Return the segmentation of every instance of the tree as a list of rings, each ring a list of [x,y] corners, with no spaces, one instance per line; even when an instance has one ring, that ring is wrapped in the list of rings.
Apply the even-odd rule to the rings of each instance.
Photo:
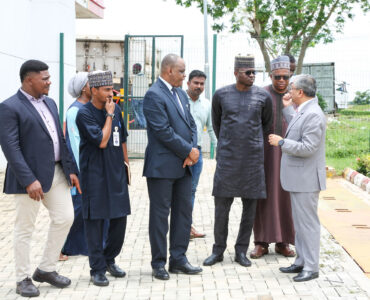
[[[342,32],[346,18],[353,19],[354,16],[352,12],[353,8],[357,5],[361,6],[362,11],[366,12],[370,10],[370,4],[369,0],[214,0],[210,0],[207,9],[214,21],[213,29],[219,32],[227,28],[225,25],[225,17],[229,19],[231,26],[230,28],[231,32],[248,32],[252,38],[256,40],[263,55],[265,63],[266,70],[270,72],[270,57],[275,57],[282,53],[288,53],[292,54],[298,58],[297,65],[297,74],[301,73],[303,62],[306,52],[309,47],[313,47],[320,42],[327,43],[333,42],[335,32]],[[175,0],[177,4],[188,7],[194,3],[203,11],[203,0]]]

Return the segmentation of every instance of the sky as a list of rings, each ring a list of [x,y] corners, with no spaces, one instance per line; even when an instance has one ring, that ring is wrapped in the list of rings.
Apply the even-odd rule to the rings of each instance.
[[[133,1],[105,0],[104,4],[106,8],[104,19],[76,20],[76,33],[78,37],[122,37],[126,34],[137,35],[144,34],[153,35],[184,35],[185,47],[185,53],[184,57],[188,64],[188,70],[196,68],[204,69],[204,37],[203,33],[204,29],[203,16],[198,8],[194,7],[186,8],[175,4],[175,0],[137,0]],[[360,90],[370,89],[370,14],[364,15],[358,8],[355,12],[356,18],[345,23],[344,34],[337,35],[334,43],[326,45],[320,45],[308,51],[305,58],[305,63],[316,62],[335,62],[337,82],[345,81],[349,83],[350,98],[354,97],[355,91]],[[220,47],[226,49],[227,57],[222,63],[226,63],[231,66],[225,69],[230,74],[224,79],[233,81],[232,68],[233,57],[237,54],[248,52],[256,54],[256,65],[264,63],[259,51],[254,42],[249,41],[246,34],[231,36],[225,31],[218,41]],[[208,17],[209,37],[209,47],[212,48],[212,32],[211,27],[212,19]],[[259,81],[263,80],[262,75]]]

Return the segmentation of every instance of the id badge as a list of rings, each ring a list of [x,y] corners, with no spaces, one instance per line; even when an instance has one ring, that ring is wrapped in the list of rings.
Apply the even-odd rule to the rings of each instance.
[[[115,131],[113,133],[113,145],[118,147],[120,144],[120,139],[117,125],[115,128]]]

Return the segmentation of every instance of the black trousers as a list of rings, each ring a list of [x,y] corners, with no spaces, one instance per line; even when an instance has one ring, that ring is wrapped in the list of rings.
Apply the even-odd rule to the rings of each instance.
[[[229,215],[230,209],[233,202],[234,198],[216,197],[214,198],[215,206],[214,237],[215,241],[213,248],[213,253],[219,255],[223,254],[227,246],[228,229]],[[255,216],[256,211],[257,199],[250,199],[242,198],[243,207],[241,220],[237,240],[235,246],[235,253],[246,253],[248,249]]]
[[[191,184],[192,178],[188,171],[186,175],[178,179],[147,178],[147,183],[150,201],[149,234],[152,258],[151,264],[153,268],[165,267],[167,257],[167,247],[168,217],[171,213],[170,224],[170,234],[169,238],[170,246],[169,250],[170,254],[169,265],[177,264],[181,265],[187,263],[186,253],[189,242],[192,217]]]
[[[103,247],[103,241],[104,225],[105,219],[98,219],[94,220],[88,219],[84,220],[88,250],[89,255],[90,273],[92,275],[99,273],[106,273],[107,265],[115,263],[115,257],[118,256],[121,251],[124,240],[127,220],[127,216],[118,218],[110,219],[107,239],[104,250]]]

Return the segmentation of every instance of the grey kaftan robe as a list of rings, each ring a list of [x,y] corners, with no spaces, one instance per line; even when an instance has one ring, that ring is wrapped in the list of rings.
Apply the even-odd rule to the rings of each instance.
[[[280,171],[281,151],[280,147],[276,147],[272,146],[268,143],[267,136],[265,136],[264,149],[267,199],[261,199],[257,204],[256,214],[253,228],[254,232],[254,238],[255,242],[262,242],[269,243],[273,242],[294,244],[294,237],[295,235],[292,214],[290,196],[289,192],[283,190],[280,181]],[[283,95],[276,92],[271,85],[264,88],[271,94],[273,106],[273,120],[270,132],[284,137],[287,129],[288,125],[282,114],[283,105],[282,100]]]
[[[272,104],[270,95],[267,91],[257,86],[253,86],[247,91],[238,91],[235,84],[221,88],[216,91],[213,97],[212,104],[212,118],[214,131],[218,139],[217,152],[217,165],[214,177],[213,196],[220,197],[239,197],[253,199],[260,199],[266,197],[265,177],[264,169],[263,138],[264,132],[270,128],[272,117]]]

